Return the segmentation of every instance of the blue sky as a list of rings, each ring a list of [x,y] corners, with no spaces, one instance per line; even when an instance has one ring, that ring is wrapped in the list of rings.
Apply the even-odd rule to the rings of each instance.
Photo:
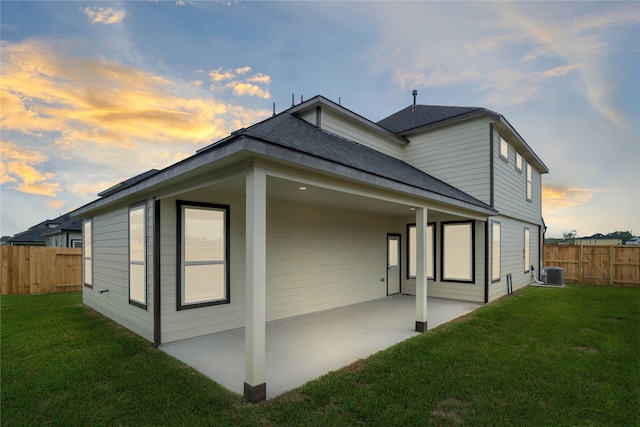
[[[270,116],[274,101],[278,112],[290,107],[292,92],[298,101],[320,94],[375,122],[412,103],[411,90],[417,89],[420,104],[486,107],[505,116],[549,167],[551,173],[543,176],[543,213],[550,238],[574,229],[581,235],[620,230],[640,234],[640,2],[155,2],[0,2],[1,24],[1,235],[11,235],[94,200],[98,192],[150,168],[162,168],[233,131]]]

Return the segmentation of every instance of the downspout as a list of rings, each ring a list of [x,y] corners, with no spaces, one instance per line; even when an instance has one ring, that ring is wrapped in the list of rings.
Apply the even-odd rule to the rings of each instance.
[[[490,163],[490,201],[489,205],[495,209],[494,202],[494,138],[493,123],[490,123],[489,126],[490,136],[489,141],[490,139],[490,157],[489,155]]]

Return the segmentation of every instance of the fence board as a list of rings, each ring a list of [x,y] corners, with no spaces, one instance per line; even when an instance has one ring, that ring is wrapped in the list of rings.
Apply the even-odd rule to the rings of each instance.
[[[636,246],[565,245],[544,245],[544,266],[555,266],[565,269],[565,283],[575,283],[640,287],[640,247]]]
[[[78,248],[67,248],[24,246],[1,246],[0,251],[0,258],[1,266],[0,275],[2,295],[46,293],[80,291],[82,278],[82,250]]]

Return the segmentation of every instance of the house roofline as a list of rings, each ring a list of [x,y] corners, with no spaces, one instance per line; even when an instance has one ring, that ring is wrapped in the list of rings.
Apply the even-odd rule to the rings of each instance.
[[[513,135],[528,153],[530,158],[536,163],[537,169],[544,173],[548,173],[549,169],[522,137],[508,121],[503,115],[485,108],[479,108],[469,112],[437,121],[400,132],[399,135],[406,136],[448,125],[476,118],[486,117],[499,123]]]
[[[118,202],[129,198],[135,194],[160,186],[186,173],[193,172],[214,162],[218,162],[237,154],[244,152],[310,167],[322,172],[327,172],[358,181],[415,196],[473,211],[482,215],[495,215],[499,213],[488,206],[477,205],[388,178],[365,171],[327,159],[247,135],[234,135],[233,138],[226,138],[218,144],[211,146],[209,150],[203,151],[166,168],[129,187],[89,203],[71,212],[72,216],[84,216]],[[292,156],[296,159],[294,163]]]

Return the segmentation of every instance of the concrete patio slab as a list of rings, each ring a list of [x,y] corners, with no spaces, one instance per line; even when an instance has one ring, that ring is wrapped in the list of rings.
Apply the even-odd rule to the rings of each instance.
[[[304,384],[331,371],[336,370],[416,335],[415,329],[415,296],[397,295],[381,299],[268,323],[266,327],[266,373],[267,399],[271,398]],[[242,395],[244,382],[244,328],[223,332],[161,345],[160,349],[194,368],[231,391]],[[444,323],[471,312],[484,304],[437,298],[428,298],[427,311],[428,329],[432,329]]]

